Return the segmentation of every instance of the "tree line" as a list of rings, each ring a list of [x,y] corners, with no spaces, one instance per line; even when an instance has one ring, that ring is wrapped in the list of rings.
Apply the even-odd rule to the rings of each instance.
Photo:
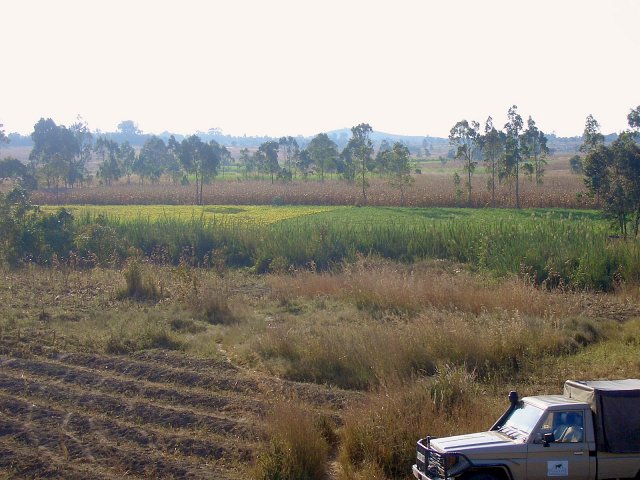
[[[369,124],[363,123],[351,128],[351,136],[345,147],[340,151],[337,144],[325,133],[321,133],[312,138],[306,148],[301,150],[294,137],[283,137],[278,141],[269,141],[262,144],[256,151],[252,152],[245,148],[240,151],[238,165],[245,179],[255,175],[266,174],[270,176],[272,183],[276,179],[288,181],[296,177],[306,179],[313,175],[323,182],[328,174],[337,175],[348,182],[357,184],[362,192],[362,200],[366,203],[370,176],[376,174],[388,178],[390,184],[400,190],[402,203],[407,188],[413,181],[412,173],[413,165],[410,152],[407,146],[400,142],[390,145],[387,141],[382,141],[376,155],[371,138],[372,128]],[[283,166],[279,164],[278,158],[283,158]]]
[[[195,184],[195,203],[202,204],[203,185],[212,181],[226,165],[236,162],[240,174],[246,179],[257,176],[268,176],[272,183],[279,181],[287,182],[297,177],[307,179],[314,174],[323,183],[327,174],[336,174],[361,188],[363,200],[366,204],[369,176],[376,173],[389,179],[389,183],[400,190],[403,202],[407,187],[413,182],[410,150],[399,141],[392,145],[383,141],[375,156],[371,137],[372,127],[364,123],[351,128],[352,135],[344,149],[339,151],[338,146],[325,132],[317,135],[301,150],[296,139],[290,136],[263,142],[256,150],[242,149],[238,159],[233,159],[228,149],[214,140],[206,142],[195,134],[178,141],[172,134],[166,142],[156,135],[149,136],[138,151],[127,141],[120,143],[106,136],[94,137],[86,124],[80,120],[70,126],[58,125],[50,118],[41,118],[35,125],[31,137],[33,145],[27,166],[15,159],[5,158],[0,164],[0,178],[20,178],[24,185],[35,187],[37,179],[49,188],[82,186],[91,180],[87,167],[92,158],[98,162],[96,176],[101,183],[108,186],[124,178],[129,184],[134,174],[140,183],[158,183],[163,176],[175,184]]]
[[[172,134],[166,142],[155,134],[148,137],[140,149],[134,149],[127,140],[120,143],[106,136],[95,136],[81,119],[69,127],[58,125],[51,119],[40,118],[31,136],[34,145],[27,166],[15,159],[7,158],[0,162],[0,178],[20,178],[24,186],[34,188],[38,179],[49,187],[74,187],[86,183],[90,177],[86,168],[91,158],[99,161],[95,176],[106,186],[125,177],[128,184],[134,174],[140,183],[158,183],[163,176],[175,184],[195,184],[195,203],[202,204],[204,184],[211,182],[225,166],[235,162],[240,175],[246,179],[267,176],[272,181],[288,182],[295,178],[307,179],[313,175],[322,182],[330,173],[358,186],[362,193],[362,202],[366,203],[370,177],[375,174],[386,177],[391,185],[399,190],[402,204],[413,179],[414,164],[408,147],[401,142],[390,143],[382,141],[376,153],[371,138],[373,130],[369,124],[364,123],[351,127],[351,136],[342,150],[326,133],[317,134],[303,149],[292,136],[262,142],[253,152],[244,147],[235,160],[226,147],[213,140],[205,142],[197,134],[178,140]],[[472,205],[473,177],[480,162],[484,163],[487,174],[487,187],[491,192],[492,206],[496,207],[496,186],[504,181],[513,187],[516,208],[520,208],[520,184],[523,176],[542,184],[549,153],[547,138],[530,115],[526,124],[515,105],[508,109],[507,122],[501,130],[497,129],[489,115],[482,129],[477,121],[461,120],[452,127],[448,137],[454,157],[462,161],[468,205]],[[636,165],[638,131],[640,127],[640,106],[632,110],[628,117],[630,130],[623,132],[607,145],[596,120],[588,116],[580,149],[586,157],[573,156],[570,170],[585,174],[585,183],[590,194],[617,218],[622,233],[626,234],[627,219],[634,217],[633,230],[637,234],[640,224],[640,166]],[[139,133],[133,121],[124,121],[118,127],[123,133]],[[0,124],[0,145],[9,141]],[[460,183],[460,176],[456,173],[456,182]]]
[[[547,136],[539,129],[530,115],[525,128],[522,116],[517,112],[517,106],[513,105],[508,111],[507,122],[502,130],[496,130],[491,115],[486,119],[483,131],[477,121],[460,120],[450,129],[449,140],[454,150],[454,157],[462,161],[466,189],[468,206],[472,205],[472,179],[480,160],[484,162],[488,174],[487,187],[492,193],[492,206],[496,207],[496,185],[505,181],[514,186],[516,208],[520,208],[520,181],[523,176],[535,179],[536,184],[542,183],[549,152]],[[456,184],[459,178],[456,173]]]
[[[585,184],[590,194],[594,196],[603,210],[616,219],[620,233],[626,237],[628,233],[628,224],[631,223],[633,234],[637,237],[640,225],[640,146],[637,142],[640,138],[640,105],[627,115],[628,129],[620,133],[616,139],[609,145],[605,145],[605,137],[600,131],[599,122],[590,114],[586,120],[581,149],[585,156],[582,161],[582,167],[585,177]]]

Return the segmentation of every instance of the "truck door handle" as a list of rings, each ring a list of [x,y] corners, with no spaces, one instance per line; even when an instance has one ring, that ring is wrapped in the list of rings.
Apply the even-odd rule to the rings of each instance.
[[[572,453],[575,455],[582,455],[585,453],[582,451],[577,451]]]

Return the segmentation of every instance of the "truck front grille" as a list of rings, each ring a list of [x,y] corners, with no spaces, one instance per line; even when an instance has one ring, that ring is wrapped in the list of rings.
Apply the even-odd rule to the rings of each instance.
[[[425,474],[430,478],[435,479],[446,479],[447,476],[445,460],[444,456],[427,446],[427,439],[418,440],[417,447],[417,458],[416,465],[419,471]]]

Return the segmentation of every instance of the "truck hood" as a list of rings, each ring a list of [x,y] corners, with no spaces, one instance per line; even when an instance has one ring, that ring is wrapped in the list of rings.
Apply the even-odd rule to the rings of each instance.
[[[431,442],[431,447],[442,453],[453,452],[453,451],[466,454],[483,453],[481,454],[509,450],[526,450],[526,445],[521,441],[513,440],[502,434],[491,431],[432,439]]]

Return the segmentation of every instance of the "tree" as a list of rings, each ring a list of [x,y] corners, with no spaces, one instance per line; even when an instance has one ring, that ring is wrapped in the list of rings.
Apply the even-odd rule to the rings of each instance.
[[[320,133],[313,138],[307,147],[307,151],[311,162],[318,168],[321,182],[324,182],[324,175],[326,171],[335,166],[336,160],[338,156],[338,148],[335,142],[330,139],[326,133]]]
[[[427,138],[424,138],[422,141],[422,145],[421,152],[424,156],[426,158],[430,157],[431,155],[429,142],[428,142]]]
[[[285,163],[285,167],[291,175],[292,172],[292,163],[294,163],[299,153],[299,146],[295,138],[290,136],[284,137],[284,136],[279,139],[279,146],[282,150]]]
[[[239,161],[241,168],[243,168],[243,173],[245,180],[248,179],[249,174],[256,171],[257,167],[254,162],[254,158],[249,152],[248,148],[244,148],[240,150],[240,154]]]
[[[210,140],[205,148],[202,167],[202,183],[208,183],[211,181],[217,176],[219,167],[223,160],[227,155],[230,159],[230,154],[226,148],[227,147],[221,146],[216,140]],[[202,204],[202,197],[201,202]]]
[[[0,123],[0,146],[3,144],[8,144],[10,140],[9,139],[6,135],[3,126],[4,128],[4,125]]]
[[[573,155],[569,160],[569,164],[571,173],[576,174],[582,174],[583,172],[583,163],[582,158],[578,155]]]
[[[389,183],[392,187],[399,189],[400,193],[400,202],[404,207],[406,190],[413,184],[415,180],[411,174],[412,164],[409,149],[405,145],[400,142],[395,142],[392,148],[383,154],[386,158],[384,163],[387,165],[387,170],[390,176]]]
[[[517,112],[517,106],[514,105],[508,109],[508,121],[505,125],[506,136],[505,149],[505,171],[508,178],[512,178],[515,183],[516,208],[520,209],[519,182],[519,176],[520,164],[522,160],[522,150],[520,142],[520,136],[523,126],[523,122],[522,118]]]
[[[122,142],[127,141],[135,145],[139,145],[139,137],[143,133],[135,122],[131,120],[124,120],[117,125],[117,131],[116,139]]]
[[[138,135],[143,132],[138,128],[138,125],[134,121],[130,120],[125,120],[120,122],[117,126],[117,130],[124,135]]]
[[[103,137],[99,137],[96,142],[94,149],[101,161],[98,167],[97,175],[106,185],[110,186],[112,182],[120,179],[122,175],[122,166],[119,160],[119,145],[113,140]]]
[[[583,142],[580,147],[580,151],[586,154],[583,163],[583,169],[585,176],[585,185],[591,194],[595,196],[597,205],[599,204],[601,195],[607,188],[604,184],[607,180],[606,172],[608,164],[610,163],[610,152],[605,148],[604,141],[604,136],[600,132],[600,126],[596,119],[590,114],[586,117],[585,128],[583,134]]]
[[[255,170],[260,174],[258,178],[263,179],[262,174],[268,171],[267,162],[267,158],[264,152],[260,150],[257,150],[252,153],[250,161],[251,165],[255,166]]]
[[[352,183],[355,181],[356,171],[356,162],[354,156],[355,141],[349,140],[336,161],[336,169],[348,183]]]
[[[628,114],[627,118],[630,128],[637,131],[640,130],[640,105],[639,105]]]
[[[58,188],[60,180],[64,180],[66,185],[69,172],[73,163],[74,158],[79,154],[79,146],[73,132],[65,127],[56,125],[52,119],[47,119],[41,118],[34,126],[34,130],[31,135],[34,145],[29,157],[34,172],[40,164],[48,186],[52,183]]]
[[[130,184],[130,178],[132,174],[136,159],[136,155],[135,151],[128,141],[125,141],[120,147],[118,151],[118,160],[122,168],[123,175],[127,177],[127,184]]]
[[[279,172],[280,168],[278,161],[278,152],[279,144],[275,141],[269,141],[262,143],[257,150],[263,155],[262,161],[263,171],[270,175],[272,185],[274,182],[274,176]]]
[[[32,190],[36,188],[37,184],[35,179],[29,172],[26,166],[16,158],[12,157],[6,157],[2,160],[0,160],[0,183],[6,180],[12,181],[26,190]]]
[[[376,155],[373,168],[381,177],[389,171],[389,163],[391,156],[388,152],[391,152],[392,148],[388,141],[384,138],[381,142]]]
[[[86,166],[91,159],[93,147],[93,136],[90,131],[86,122],[78,115],[76,123],[72,124],[69,128],[72,132],[78,144],[78,154],[75,159],[69,173],[68,180],[71,186],[73,186],[78,182],[82,183],[85,179],[87,172]]]
[[[186,176],[183,175],[184,173],[180,160],[180,143],[175,139],[174,135],[171,135],[167,142],[162,154],[160,156],[162,160],[163,172],[168,174],[173,184],[175,185],[182,179],[186,183]],[[154,138],[155,136],[150,137]]]
[[[166,165],[176,161],[172,156],[180,154],[179,150],[180,146],[175,140],[173,136],[169,139],[170,148],[168,149],[163,140],[157,136],[153,135],[146,140],[141,149],[132,167],[132,171],[139,176],[142,184],[144,184],[144,179],[147,178],[153,183],[158,183],[165,170]]]
[[[203,205],[203,187],[204,183],[217,174],[221,158],[221,150],[219,144],[213,140],[209,143],[204,142],[196,135],[192,135],[182,140],[180,149],[181,157],[181,161],[185,170],[195,176],[196,190],[196,204]]]
[[[496,181],[499,177],[499,169],[504,156],[505,144],[504,134],[496,130],[493,124],[492,118],[490,115],[485,122],[484,133],[481,139],[481,143],[482,153],[486,169],[490,175],[487,182],[487,188],[491,191],[492,197],[492,206],[496,208],[495,188],[496,190]]]
[[[466,119],[458,122],[451,128],[449,136],[449,142],[456,150],[456,158],[461,159],[464,164],[463,169],[467,176],[466,187],[467,185],[467,201],[469,206],[471,206],[472,176],[477,165],[477,161],[475,161],[480,145],[479,123],[475,121],[469,123]]]
[[[610,146],[605,146],[603,138],[599,132],[598,124],[593,117],[589,116],[586,123],[583,141],[582,150],[587,152],[583,162],[583,167],[585,175],[585,183],[590,193],[603,201],[604,209],[617,219],[619,228],[623,236],[627,236],[627,225],[630,214],[633,218],[633,233],[637,237],[640,224],[640,147],[635,139],[636,132],[629,130],[621,132]],[[634,118],[628,118],[630,127],[635,129]]]
[[[308,149],[302,149],[299,153],[296,159],[296,169],[301,172],[303,176],[305,181],[308,179],[308,175],[313,172],[314,163],[311,157],[310,153]],[[336,152],[337,155],[337,149]]]
[[[362,190],[363,202],[367,202],[366,188],[368,187],[367,174],[371,166],[373,147],[370,137],[372,132],[372,128],[369,124],[363,123],[351,128],[352,136],[346,148],[351,150],[350,151],[354,161],[355,173]]]
[[[19,186],[13,188],[6,193],[0,192],[0,258],[12,265],[17,265],[26,257],[33,252],[38,241],[38,237],[35,226],[36,215],[35,208],[30,202],[28,192]]]
[[[542,180],[544,173],[544,167],[547,163],[546,158],[549,153],[547,145],[547,139],[543,132],[539,130],[531,116],[528,117],[527,128],[522,134],[521,141],[523,155],[527,161],[527,164],[532,166],[532,170],[535,175],[536,185],[542,184]]]
[[[583,133],[583,141],[580,147],[580,151],[586,153],[595,148],[601,145],[604,145],[604,136],[600,132],[600,128],[599,124],[593,115],[589,114],[586,119],[584,132]]]
[[[230,165],[233,160],[233,158],[226,146],[219,146],[220,152],[220,164],[222,167],[222,176],[224,179],[224,168],[226,165]]]

